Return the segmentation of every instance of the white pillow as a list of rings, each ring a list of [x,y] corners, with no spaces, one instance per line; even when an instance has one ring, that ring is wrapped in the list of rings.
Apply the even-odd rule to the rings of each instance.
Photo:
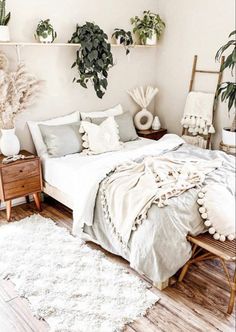
[[[59,125],[68,124],[72,123],[77,122],[80,120],[80,113],[77,111],[75,112],[65,116],[54,118],[49,120],[36,122],[37,121],[28,121],[27,123],[29,127],[38,157],[44,157],[48,156],[47,149],[47,147],[44,142],[43,139],[39,126],[39,124],[48,125]]]
[[[80,128],[80,133],[84,134],[82,138],[84,142],[83,145],[84,149],[83,152],[87,154],[97,154],[106,152],[120,150],[123,145],[120,141],[118,126],[116,122],[113,117],[109,117],[99,125],[94,124],[86,121],[82,121]]]
[[[219,184],[210,184],[202,188],[198,195],[199,198],[197,202],[200,206],[199,211],[204,221],[205,226],[209,228],[208,230],[210,234],[212,234],[214,239],[224,242],[227,237],[230,241],[235,239],[235,198],[223,185]]]
[[[102,111],[94,112],[81,112],[81,116],[82,120],[84,120],[89,117],[90,118],[106,117],[110,116],[114,116],[119,115],[123,113],[123,109],[121,105],[120,104],[110,109]]]

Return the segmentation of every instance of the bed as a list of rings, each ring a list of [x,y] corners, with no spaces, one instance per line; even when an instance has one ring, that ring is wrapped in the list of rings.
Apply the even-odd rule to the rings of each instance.
[[[219,151],[213,151],[205,150],[186,144],[176,135],[167,135],[158,142],[146,139],[140,139],[126,143],[122,151],[110,152],[94,156],[86,156],[79,154],[74,154],[59,158],[42,158],[44,181],[44,192],[72,209],[74,214],[74,224],[73,233],[81,237],[86,241],[91,241],[97,243],[105,249],[128,260],[132,268],[149,278],[160,289],[167,287],[169,278],[177,272],[191,257],[191,246],[186,239],[188,234],[195,236],[206,231],[204,224],[198,211],[197,198],[199,188],[193,188],[176,197],[171,198],[167,207],[161,209],[156,204],[152,204],[145,219],[130,236],[127,247],[125,249],[120,242],[114,235],[112,230],[105,220],[102,205],[102,196],[100,183],[116,164],[132,159],[143,158],[154,154],[163,155],[169,158],[185,160],[198,159],[206,163],[212,160],[221,160],[222,166],[206,175],[206,183],[223,183],[233,195],[234,191],[234,158]],[[86,224],[86,219],[82,224],[76,221],[83,215],[88,216],[93,219]],[[88,211],[82,211],[82,200]],[[96,173],[96,185],[92,187],[91,183],[95,178]]]

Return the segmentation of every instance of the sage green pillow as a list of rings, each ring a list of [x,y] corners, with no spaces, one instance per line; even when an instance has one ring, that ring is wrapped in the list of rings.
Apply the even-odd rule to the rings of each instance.
[[[70,154],[78,153],[82,151],[82,138],[79,132],[80,122],[75,122],[77,123],[58,125],[46,125],[40,124],[39,127],[45,144],[47,148],[48,155],[51,157],[61,157]]]
[[[114,118],[118,125],[119,131],[120,141],[125,142],[136,140],[138,137],[136,130],[134,126],[133,118],[130,112],[128,112],[128,111],[116,116],[114,116]],[[86,121],[89,121],[97,125],[99,125],[107,118],[92,118],[88,117],[90,118],[85,118]]]

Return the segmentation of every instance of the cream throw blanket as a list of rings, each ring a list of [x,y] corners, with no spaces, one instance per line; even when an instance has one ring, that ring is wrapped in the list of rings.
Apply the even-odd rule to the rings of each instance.
[[[105,219],[112,228],[113,232],[126,249],[132,231],[136,229],[139,224],[146,218],[148,210],[152,204],[156,204],[160,207],[168,206],[168,201],[171,197],[178,196],[188,189],[202,185],[205,179],[205,175],[210,172],[221,166],[222,162],[218,160],[201,162],[194,160],[188,162],[181,160],[170,160],[164,157],[147,157],[141,162],[131,162],[119,166],[101,183],[102,203]]]
[[[187,129],[193,135],[201,134],[206,135],[216,133],[212,123],[213,117],[213,108],[215,95],[211,93],[195,92],[190,92],[187,98],[183,117],[181,121],[182,126]]]

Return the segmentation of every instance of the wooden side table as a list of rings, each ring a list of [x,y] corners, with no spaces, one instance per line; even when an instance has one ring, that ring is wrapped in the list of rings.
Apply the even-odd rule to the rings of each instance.
[[[158,140],[164,136],[166,133],[167,135],[167,129],[164,129],[162,128],[158,130],[153,130],[153,129],[137,131],[138,135],[139,136],[145,138],[151,139],[154,140]]]
[[[41,210],[40,197],[40,193],[42,190],[42,180],[40,160],[39,158],[28,152],[23,150],[19,153],[26,156],[33,156],[29,159],[23,159],[7,164],[2,163],[4,156],[0,154],[0,201],[6,202],[7,220],[9,221],[11,218],[11,212],[12,200],[21,197],[28,197],[29,195],[33,195],[38,210]]]

